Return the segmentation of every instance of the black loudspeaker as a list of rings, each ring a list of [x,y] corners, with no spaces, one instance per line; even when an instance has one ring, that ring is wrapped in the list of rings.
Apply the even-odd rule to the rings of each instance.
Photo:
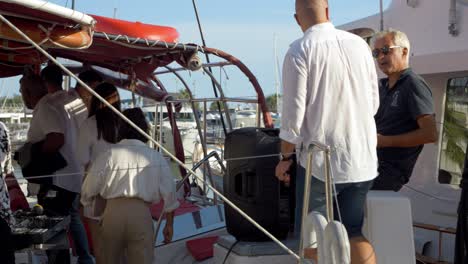
[[[278,155],[280,148],[279,129],[251,128],[241,128],[231,132],[226,136],[225,145],[225,158],[227,162],[227,174],[224,180],[224,195],[278,239],[285,239],[288,233],[290,224],[290,190],[277,180],[275,176],[275,168],[279,160]],[[230,206],[226,205],[225,210],[227,231],[239,241],[266,241],[271,240]],[[276,154],[270,157],[254,158],[258,156]]]

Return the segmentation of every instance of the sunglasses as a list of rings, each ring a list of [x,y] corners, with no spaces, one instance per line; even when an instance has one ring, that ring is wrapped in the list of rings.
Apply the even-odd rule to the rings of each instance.
[[[378,58],[381,52],[383,55],[387,55],[389,54],[391,49],[398,48],[403,48],[400,46],[385,46],[382,48],[378,49],[374,49],[372,52],[372,54],[374,58]]]

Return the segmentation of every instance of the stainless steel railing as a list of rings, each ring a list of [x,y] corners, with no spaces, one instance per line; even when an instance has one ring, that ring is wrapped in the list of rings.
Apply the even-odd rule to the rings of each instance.
[[[303,229],[306,225],[306,223],[309,212],[309,200],[311,185],[313,155],[314,151],[318,150],[324,152],[325,156],[325,181],[326,203],[326,211],[327,215],[326,217],[328,222],[332,221],[334,217],[333,214],[332,181],[331,176],[331,169],[330,160],[331,150],[330,146],[325,145],[319,142],[313,142],[308,146],[307,153],[307,163],[305,177],[304,192],[302,213],[301,226]],[[300,258],[299,263],[304,263],[304,237],[301,232],[299,247],[299,254]]]

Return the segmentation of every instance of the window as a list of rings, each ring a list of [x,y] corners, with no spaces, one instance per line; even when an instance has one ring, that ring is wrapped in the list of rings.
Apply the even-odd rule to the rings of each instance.
[[[468,143],[468,77],[456,78],[449,80],[446,92],[446,98],[442,129],[441,148],[439,168],[439,182],[443,184],[449,184],[458,185],[461,180],[462,171],[464,166],[466,148]]]

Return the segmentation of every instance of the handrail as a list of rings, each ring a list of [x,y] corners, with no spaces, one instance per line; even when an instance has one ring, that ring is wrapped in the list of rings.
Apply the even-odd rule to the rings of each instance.
[[[201,166],[212,157],[215,157],[224,172],[226,172],[227,171],[219,156],[219,155],[216,151],[212,151],[205,157],[195,164],[192,168],[193,171],[197,170],[200,166]],[[176,191],[178,191],[183,185],[183,184],[191,174],[192,173],[187,173],[177,185],[176,187]]]
[[[415,222],[413,222],[413,227],[437,232],[439,233],[438,240],[438,258],[439,262],[441,260],[442,252],[443,241],[442,236],[443,234],[456,235],[456,229],[452,228],[444,228],[439,226],[421,223]]]
[[[325,153],[325,182],[326,204],[326,218],[329,226],[341,233],[344,228],[340,223],[333,222],[334,217],[333,216],[333,182],[331,176],[331,163],[330,159],[331,151],[331,147],[318,142],[314,141],[307,147],[307,162],[306,171],[304,176],[305,178],[303,202],[301,225],[301,234],[299,244],[299,254],[300,258],[299,263],[303,263],[304,259],[304,237],[306,236],[303,231],[308,224],[309,210],[309,201],[311,185],[312,170],[313,152],[317,149]],[[327,244],[339,243],[342,242],[342,237],[338,237],[338,239],[334,241],[330,239],[325,238],[321,243],[327,242]],[[346,250],[345,254],[349,255],[349,246],[345,245],[341,248]],[[322,246],[321,248],[327,252],[332,252],[330,249],[326,249]],[[320,223],[321,221],[314,219],[312,223]],[[325,252],[318,253],[322,256],[326,255]],[[350,258],[345,256],[340,261]],[[319,263],[324,263],[323,260],[319,259]],[[317,228],[322,228],[321,230],[323,233],[323,225]],[[344,235],[347,240],[346,231]],[[341,252],[336,252],[334,253],[338,254]],[[333,259],[332,256],[327,256]],[[334,260],[338,262],[338,259]],[[341,263],[346,264],[346,262]]]

